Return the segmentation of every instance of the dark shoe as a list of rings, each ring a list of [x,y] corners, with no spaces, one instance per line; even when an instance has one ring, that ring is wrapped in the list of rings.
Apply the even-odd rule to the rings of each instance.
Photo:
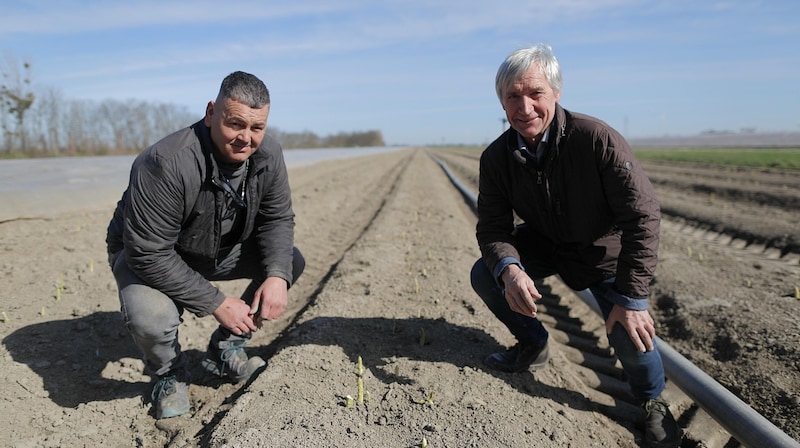
[[[204,370],[209,373],[216,376],[222,377],[226,376],[236,383],[247,380],[267,363],[261,357],[255,356],[249,359],[244,349],[246,339],[239,339],[218,341],[215,334],[210,342],[205,356],[201,363]]]
[[[181,415],[187,413],[190,409],[190,404],[188,390],[189,377],[188,372],[181,372],[181,374],[169,374],[162,377],[157,381],[152,390],[151,397],[155,407],[156,419],[168,418]]]
[[[493,369],[508,372],[521,372],[529,369],[536,370],[544,366],[549,358],[548,342],[541,346],[529,343],[520,342],[508,350],[504,352],[493,353],[484,359],[484,364]]]
[[[641,406],[647,414],[644,423],[645,446],[656,448],[675,448],[679,446],[682,436],[675,420],[669,409],[668,403],[659,397],[645,401]]]

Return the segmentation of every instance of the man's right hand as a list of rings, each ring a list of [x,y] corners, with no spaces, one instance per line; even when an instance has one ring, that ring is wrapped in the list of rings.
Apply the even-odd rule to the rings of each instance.
[[[536,317],[537,313],[537,309],[535,301],[543,298],[535,286],[534,282],[517,264],[512,264],[507,267],[501,275],[505,288],[505,297],[511,309],[516,312],[526,316]]]
[[[212,314],[221,325],[229,330],[236,335],[241,335],[256,331],[258,328],[253,320],[253,316],[250,312],[250,306],[240,299],[235,297],[226,297],[222,303]]]

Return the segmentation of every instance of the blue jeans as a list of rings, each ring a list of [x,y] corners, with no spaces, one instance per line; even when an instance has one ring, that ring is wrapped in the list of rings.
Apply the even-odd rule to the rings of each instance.
[[[608,338],[628,377],[628,381],[635,399],[642,401],[658,397],[665,387],[665,376],[661,356],[656,346],[653,351],[643,353],[638,350],[626,331],[620,324],[616,324]],[[473,288],[493,313],[510,331],[518,341],[543,345],[548,339],[548,332],[538,319],[519,314],[511,310],[505,298],[504,290],[500,288],[481,258],[474,265],[471,271],[471,283]],[[590,289],[601,310],[606,321],[614,305],[607,297],[615,278],[610,278],[591,286]],[[523,257],[522,264],[529,276],[534,279],[541,279],[557,273],[551,268],[536,260],[528,260]]]
[[[128,265],[123,251],[110,256],[111,267],[119,289],[119,297],[123,319],[137,346],[142,352],[147,373],[158,376],[162,376],[181,368],[185,368],[187,361],[181,350],[178,335],[178,329],[182,321],[183,308],[169,297],[158,290],[147,285],[132,272]],[[211,281],[242,279],[253,279],[240,298],[249,303],[252,299],[255,291],[264,280],[259,261],[254,258],[256,251],[242,251],[237,246],[221,261],[216,269],[210,272],[199,272]],[[298,249],[294,247],[293,260],[293,280],[297,280],[304,270],[305,260]],[[226,331],[222,331],[229,339],[250,337],[235,336]]]

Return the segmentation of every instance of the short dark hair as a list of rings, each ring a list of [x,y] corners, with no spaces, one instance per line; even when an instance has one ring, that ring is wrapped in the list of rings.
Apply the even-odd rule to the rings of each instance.
[[[227,99],[232,99],[255,109],[260,109],[269,104],[270,100],[269,91],[263,82],[257,77],[251,74],[240,71],[235,71],[224,78],[221,85],[216,101],[221,102]]]

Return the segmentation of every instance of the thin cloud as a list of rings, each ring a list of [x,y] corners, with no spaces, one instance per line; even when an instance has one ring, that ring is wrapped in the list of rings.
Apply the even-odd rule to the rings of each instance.
[[[355,3],[343,1],[332,2],[321,0],[294,2],[274,2],[270,5],[257,1],[238,1],[235,7],[224,7],[217,1],[144,1],[119,3],[102,1],[64,1],[54,2],[47,0],[19,2],[3,6],[3,15],[0,19],[0,34],[22,33],[27,34],[40,33],[55,34],[82,33],[109,30],[133,29],[152,26],[169,25],[204,24],[237,21],[248,27],[257,27],[258,21],[303,16],[312,16],[346,10]]]
[[[306,2],[294,6],[266,7],[259,4],[238,4],[235,11],[201,3],[149,2],[142,4],[128,5],[63,2],[55,5],[44,15],[41,11],[11,12],[3,21],[17,23],[30,23],[36,17],[36,26],[23,26],[24,33],[39,32],[60,33],[111,30],[117,32],[161,24],[171,24],[180,36],[180,26],[225,22],[241,18],[241,11],[247,11],[247,25],[265,19],[265,27],[253,27],[249,45],[218,43],[216,37],[207,43],[189,40],[190,45],[203,45],[203,51],[187,51],[182,42],[167,40],[155,52],[136,48],[137,42],[126,42],[123,47],[125,54],[119,54],[106,64],[101,57],[82,65],[76,71],[65,65],[55,80],[117,75],[209,63],[221,63],[246,59],[298,55],[308,58],[324,55],[352,53],[400,45],[425,45],[434,40],[452,38],[490,31],[498,31],[556,20],[556,17],[589,15],[593,12],[636,2],[632,0],[614,0],[602,1],[572,0],[502,9],[486,1],[460,1],[425,3],[412,7],[405,1],[335,3],[335,7],[326,2]],[[302,27],[302,33],[285,22],[294,20]]]
[[[517,4],[512,8],[483,1],[454,0],[434,2],[392,1],[374,2],[362,0],[347,1],[305,0],[297,2],[269,2],[251,1],[237,2],[235,8],[222,8],[217,1],[145,1],[120,3],[93,1],[52,1],[30,0],[4,6],[3,16],[0,20],[0,34],[60,34],[132,29],[162,25],[241,24],[257,32],[260,28],[259,21],[308,17],[317,18],[333,15],[348,25],[355,25],[363,35],[391,39],[408,38],[417,39],[440,35],[468,33],[484,29],[546,22],[589,14],[600,10],[636,4],[638,0],[567,0]],[[348,26],[341,26],[338,31],[348,30]]]

